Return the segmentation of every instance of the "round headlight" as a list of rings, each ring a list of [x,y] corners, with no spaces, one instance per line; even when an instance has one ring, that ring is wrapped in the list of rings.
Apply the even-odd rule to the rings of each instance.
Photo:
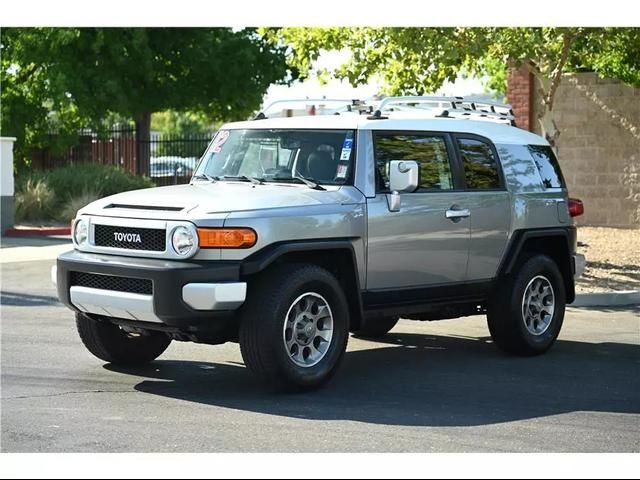
[[[80,219],[75,223],[73,235],[74,240],[77,245],[82,245],[87,242],[88,236],[88,223],[85,219]]]
[[[182,256],[186,256],[190,254],[194,251],[197,246],[196,243],[196,239],[193,232],[189,228],[182,226],[178,226],[174,231],[172,235],[172,245],[175,252]]]

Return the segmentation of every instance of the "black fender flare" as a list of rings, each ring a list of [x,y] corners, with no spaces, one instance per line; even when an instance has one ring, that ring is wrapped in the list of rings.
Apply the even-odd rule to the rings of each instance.
[[[364,309],[358,264],[354,244],[361,239],[355,237],[336,238],[290,241],[277,242],[269,245],[252,254],[241,262],[240,271],[241,277],[251,276],[262,272],[279,259],[288,254],[308,252],[324,252],[340,250],[348,252],[352,263],[353,280],[356,292],[356,302],[354,306],[352,297],[348,299],[352,316],[356,314],[357,318],[352,318],[352,324],[358,325],[362,322]]]
[[[568,226],[566,227],[541,228],[522,230],[517,230],[513,233],[498,270],[497,278],[500,279],[510,275],[514,270],[526,243],[533,239],[540,239],[551,238],[556,239],[561,238],[566,242],[567,254],[566,262],[560,262],[559,267],[565,279],[567,299],[567,303],[572,303],[575,298],[575,286],[574,275],[575,271],[576,235],[576,226]]]

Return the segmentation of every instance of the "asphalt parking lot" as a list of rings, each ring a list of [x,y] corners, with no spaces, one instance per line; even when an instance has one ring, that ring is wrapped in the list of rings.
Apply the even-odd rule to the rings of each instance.
[[[535,358],[512,358],[501,353],[491,344],[483,317],[428,323],[403,321],[384,341],[373,342],[352,338],[341,371],[330,385],[318,392],[294,395],[265,394],[244,368],[237,344],[210,347],[175,342],[159,360],[144,368],[126,370],[104,364],[87,353],[76,335],[72,313],[58,303],[48,277],[52,260],[33,254],[11,256],[10,248],[2,249],[1,451],[6,452],[388,452],[477,451],[554,452],[640,452],[640,309],[610,310],[570,309],[559,342],[548,354]]]

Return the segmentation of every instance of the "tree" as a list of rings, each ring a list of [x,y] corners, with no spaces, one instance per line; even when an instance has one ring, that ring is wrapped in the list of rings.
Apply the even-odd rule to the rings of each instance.
[[[555,27],[533,28],[320,28],[291,28],[263,29],[260,33],[275,45],[287,46],[289,62],[300,71],[302,77],[315,73],[321,78],[331,75],[349,81],[355,85],[363,84],[376,75],[383,79],[386,94],[424,94],[440,88],[445,81],[453,81],[459,73],[488,74],[495,80],[491,86],[498,89],[504,81],[506,69],[524,66],[534,75],[542,103],[538,116],[539,127],[553,146],[560,135],[553,118],[553,110],[556,92],[564,73],[580,67],[594,70],[604,75],[614,75],[632,84],[638,84],[640,77],[640,29],[628,28],[567,28]],[[313,63],[323,51],[349,49],[351,58],[333,72],[313,71]]]
[[[151,129],[161,135],[156,150],[156,156],[171,156],[196,157],[200,155],[217,127],[213,122],[209,121],[205,115],[191,112],[166,111],[152,114]],[[172,139],[181,141],[170,141]]]
[[[219,121],[245,118],[258,108],[269,85],[284,80],[288,73],[282,49],[269,44],[251,29],[236,30],[221,28],[8,28],[1,31],[2,134],[17,136],[21,153],[25,156],[29,147],[43,143],[50,129],[73,134],[81,126],[100,127],[106,117],[113,113],[133,119],[142,144],[148,140],[152,113],[169,109],[204,113],[209,119]],[[149,152],[141,151],[142,163]]]

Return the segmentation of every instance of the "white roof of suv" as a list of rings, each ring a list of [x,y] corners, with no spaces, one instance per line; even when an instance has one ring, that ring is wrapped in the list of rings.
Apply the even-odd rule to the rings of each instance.
[[[467,133],[483,136],[498,144],[537,145],[550,145],[543,137],[513,126],[489,121],[451,118],[427,118],[404,112],[393,112],[383,119],[371,119],[366,115],[360,115],[356,113],[348,114],[292,117],[286,118],[269,118],[265,119],[231,123],[224,125],[221,129],[350,129],[407,131],[421,131]]]

